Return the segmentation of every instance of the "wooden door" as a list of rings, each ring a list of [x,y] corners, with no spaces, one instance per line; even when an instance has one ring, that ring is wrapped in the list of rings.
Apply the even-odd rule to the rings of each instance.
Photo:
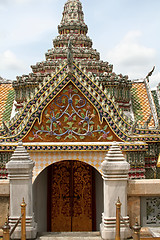
[[[94,180],[92,167],[85,163],[78,161],[74,161],[64,161],[54,164],[49,168],[48,194],[48,231],[58,232],[75,231],[90,231],[94,230],[95,221],[94,210],[95,210],[93,197]]]

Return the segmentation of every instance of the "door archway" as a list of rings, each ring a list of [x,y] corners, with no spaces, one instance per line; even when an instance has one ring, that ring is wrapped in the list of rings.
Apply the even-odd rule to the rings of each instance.
[[[85,222],[87,226],[90,225],[90,229],[81,227],[78,231],[91,231],[95,230],[98,231],[100,230],[100,226],[103,209],[103,182],[101,174],[93,167],[86,163],[80,161],[68,160],[58,162],[54,163],[47,167],[38,175],[33,184],[33,192],[34,204],[33,204],[35,216],[38,228],[38,232],[57,231],[57,230],[51,228],[51,214],[49,214],[51,211],[51,207],[50,205],[52,201],[51,184],[51,173],[55,167],[59,173],[65,171],[61,169],[67,167],[64,164],[68,165],[68,161],[71,164],[75,163],[74,170],[75,174],[76,172],[80,173],[81,179],[87,178],[86,170],[93,174],[89,177],[92,179],[87,181],[92,182],[91,191],[90,193],[92,197],[92,202],[88,203],[92,206],[92,212],[90,212],[90,216],[92,216],[90,220],[85,219],[85,215],[79,214],[83,216],[76,216],[80,223]],[[74,198],[79,201],[76,206],[76,211],[81,212],[79,204],[81,193],[80,195],[78,190],[78,192]],[[59,220],[59,224],[63,225],[65,221],[62,216]],[[66,194],[61,194],[63,199],[68,202]],[[68,229],[68,231],[74,231],[73,224],[75,227],[75,222],[72,222],[72,228]],[[73,189],[73,184],[72,187],[69,187],[70,191],[70,196],[73,197],[71,189]],[[78,184],[84,186],[78,178]],[[86,187],[83,194],[87,196],[86,191]],[[73,169],[73,165],[71,171],[70,169],[68,175]],[[73,212],[73,208],[69,211]],[[62,209],[65,211],[67,208]],[[75,168],[77,168],[77,171],[75,171]],[[66,183],[66,176],[65,178],[64,177]],[[69,199],[72,201],[74,199]],[[63,230],[62,228],[58,230]],[[92,223],[92,226],[89,224]],[[54,202],[56,202],[55,200],[54,198]],[[70,167],[72,166],[67,166]],[[73,221],[73,216],[72,219]],[[71,218],[70,221],[71,223]]]
[[[80,161],[70,160],[65,160],[52,165],[48,170],[48,226],[48,231],[54,232],[91,231],[96,230],[95,197],[95,177],[93,169],[90,165]]]

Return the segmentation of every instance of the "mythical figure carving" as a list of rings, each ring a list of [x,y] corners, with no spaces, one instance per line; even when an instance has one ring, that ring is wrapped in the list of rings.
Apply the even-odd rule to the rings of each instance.
[[[67,56],[68,66],[68,72],[71,73],[72,73],[72,68],[73,58],[72,45],[71,41],[69,39],[68,46],[68,52]]]

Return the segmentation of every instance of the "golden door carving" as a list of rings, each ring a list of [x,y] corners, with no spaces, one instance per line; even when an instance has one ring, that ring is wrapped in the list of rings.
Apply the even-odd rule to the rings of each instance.
[[[92,167],[82,162],[76,161],[63,161],[52,165],[51,176],[50,178],[51,180],[49,189],[51,194],[50,197],[51,201],[50,202],[50,230],[54,232],[71,231],[92,231],[93,229],[93,194],[93,178]]]

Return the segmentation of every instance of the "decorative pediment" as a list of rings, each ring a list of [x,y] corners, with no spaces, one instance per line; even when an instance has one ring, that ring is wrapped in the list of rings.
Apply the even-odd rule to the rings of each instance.
[[[100,116],[96,109],[91,102],[86,99],[82,93],[70,80],[67,85],[61,91],[48,105],[44,110],[40,125],[37,120],[32,127],[28,135],[24,139],[25,142],[33,141],[40,142],[54,142],[58,141],[67,142],[86,141],[84,142],[113,141],[119,141],[118,137],[116,136],[110,128],[106,120],[100,122]]]
[[[51,79],[44,78],[43,84],[40,84],[39,88],[24,105],[22,109],[8,125],[4,129],[0,130],[0,142],[16,142],[21,140],[26,141],[53,141],[53,136],[55,141],[93,141],[123,141],[127,142],[142,141],[150,142],[151,141],[159,141],[159,130],[139,129],[126,117],[115,102],[113,97],[112,100],[107,92],[97,80],[93,76],[92,78],[82,71],[77,65],[73,64],[73,73],[68,76],[67,65],[66,63]]]

